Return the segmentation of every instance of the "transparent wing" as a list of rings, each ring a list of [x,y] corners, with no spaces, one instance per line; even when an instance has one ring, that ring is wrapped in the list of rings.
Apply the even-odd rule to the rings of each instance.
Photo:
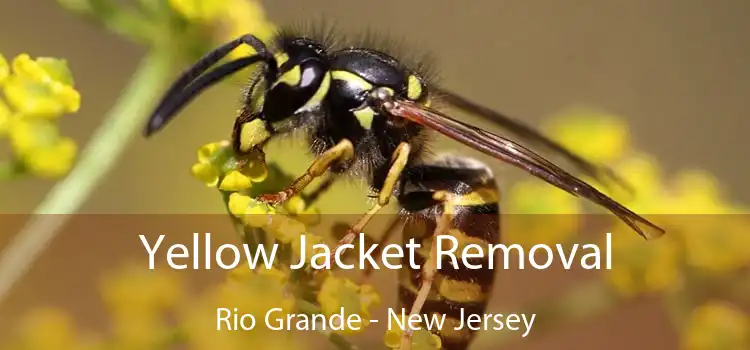
[[[441,112],[407,100],[394,100],[383,104],[383,108],[391,114],[422,125],[426,127],[502,161],[513,165],[545,181],[576,196],[585,198],[607,209],[617,216],[642,236],[647,239],[658,237],[664,234],[664,230],[624,206],[595,188],[564,170],[538,154],[513,141],[454,119]]]

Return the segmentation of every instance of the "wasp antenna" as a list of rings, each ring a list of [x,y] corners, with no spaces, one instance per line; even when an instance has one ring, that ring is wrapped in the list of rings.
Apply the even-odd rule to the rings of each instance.
[[[151,115],[144,130],[144,136],[148,137],[162,128],[174,117],[177,112],[201,92],[227,76],[249,65],[259,61],[264,61],[267,66],[267,75],[274,77],[278,69],[276,61],[263,42],[255,36],[247,34],[226,43],[206,54],[193,65],[183,72],[165,93],[159,104]],[[200,76],[213,65],[225,57],[233,50],[243,44],[247,45],[255,50],[256,54],[235,60],[222,65],[213,70],[204,76]]]

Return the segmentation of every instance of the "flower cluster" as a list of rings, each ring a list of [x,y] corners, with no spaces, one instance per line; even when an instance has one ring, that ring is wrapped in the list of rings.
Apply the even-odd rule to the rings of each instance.
[[[607,229],[613,233],[612,270],[604,272],[604,279],[619,296],[628,297],[643,293],[663,293],[666,298],[685,298],[689,300],[709,289],[732,290],[746,275],[745,269],[750,265],[750,237],[745,233],[750,221],[743,215],[731,215],[745,213],[747,209],[728,200],[712,175],[700,170],[687,170],[670,177],[661,172],[656,159],[632,147],[626,124],[621,118],[603,112],[574,110],[553,119],[546,129],[561,143],[595,162],[614,165],[613,170],[627,179],[635,193],[629,194],[610,186],[601,189],[631,209],[666,229],[667,234],[657,239],[646,241],[633,233],[629,227],[619,221]],[[748,347],[748,315],[719,302],[712,302],[697,307],[691,315],[685,330],[684,341],[686,349],[739,349]],[[511,204],[517,207],[529,206],[528,198],[546,203],[558,201],[554,196],[543,196],[525,183],[516,185],[517,195],[510,195]],[[560,203],[558,210],[574,210],[570,203]],[[598,147],[590,147],[589,143],[595,143]]]
[[[233,153],[229,142],[214,142],[200,147],[198,151],[198,160],[191,168],[191,173],[208,187],[217,187],[224,196],[227,211],[246,228],[257,229],[261,231],[243,230],[242,235],[253,234],[265,235],[260,241],[267,241],[265,236],[269,237],[284,250],[291,251],[297,262],[302,254],[299,237],[305,234],[306,242],[304,255],[308,260],[322,251],[313,247],[313,245],[326,242],[322,236],[310,232],[309,225],[316,223],[318,214],[314,207],[309,207],[302,197],[296,196],[290,198],[278,207],[256,200],[257,195],[275,189],[280,189],[288,184],[279,179],[286,178],[272,165],[267,165],[260,153],[243,155],[242,159],[238,160]],[[293,295],[312,296],[300,299],[303,305],[309,305],[297,311],[310,311],[310,306],[319,313],[329,316],[339,312],[343,308],[346,315],[358,314],[362,320],[362,329],[344,329],[337,332],[343,335],[356,333],[368,326],[372,309],[380,303],[380,297],[372,286],[366,284],[360,285],[348,279],[337,276],[334,272],[326,271],[303,269],[294,282],[285,278],[286,287]],[[288,275],[291,259],[287,255],[286,259],[279,259],[276,268]]]
[[[81,95],[75,90],[72,76],[64,60],[47,57],[41,57],[34,59],[25,53],[17,56],[9,63],[4,56],[0,55],[0,85],[4,98],[0,98],[0,137],[7,139],[13,152],[11,159],[4,159],[0,165],[0,178],[10,178],[25,174],[46,178],[57,178],[67,174],[76,159],[77,146],[73,139],[60,134],[57,122],[62,115],[78,112],[80,105]]]

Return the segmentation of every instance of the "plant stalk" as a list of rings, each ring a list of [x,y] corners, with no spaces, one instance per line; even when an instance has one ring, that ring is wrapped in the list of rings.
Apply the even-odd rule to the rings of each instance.
[[[151,50],[140,63],[130,82],[82,152],[77,163],[70,173],[54,187],[36,209],[27,223],[0,256],[0,305],[14,285],[31,266],[39,255],[51,242],[70,218],[72,214],[76,213],[116,164],[121,155],[135,135],[139,132],[165,83],[171,73],[172,56],[165,50]]]

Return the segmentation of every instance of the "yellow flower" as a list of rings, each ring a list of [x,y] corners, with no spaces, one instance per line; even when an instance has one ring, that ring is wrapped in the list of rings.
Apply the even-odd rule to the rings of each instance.
[[[226,141],[208,143],[202,146],[198,149],[197,154],[198,161],[191,166],[191,174],[209,187],[215,187],[218,185],[221,190],[233,192],[238,191],[245,190],[251,187],[252,183],[262,182],[267,176],[267,170],[262,156],[254,155],[250,155],[244,158],[241,162],[233,157],[232,152],[231,143]],[[222,183],[218,184],[219,178],[223,178]]]
[[[550,135],[563,145],[573,150],[588,160],[599,163],[608,163],[618,158],[626,152],[630,139],[628,125],[622,118],[605,112],[583,109],[571,109],[551,119],[551,123],[545,127]]]
[[[8,77],[10,73],[10,69],[7,61],[4,56],[0,53],[0,85],[2,85],[7,77]]]
[[[305,259],[308,264],[312,261],[312,257],[315,255],[323,252],[322,245],[315,248],[312,247],[319,244],[325,244],[324,239],[320,236],[311,233],[307,233],[305,236],[305,246],[302,248],[300,239],[295,239],[291,241],[292,251],[295,255],[295,256],[300,257],[304,248]],[[296,231],[292,231],[293,233],[284,234],[285,237],[289,237]],[[282,235],[278,232],[274,233],[275,238]],[[321,263],[317,258],[315,263]]]
[[[226,174],[222,180],[221,184],[219,186],[220,189],[226,191],[239,191],[247,189],[251,187],[251,179],[247,176],[238,171],[234,170]]]
[[[370,309],[380,303],[380,297],[376,292],[372,286],[367,285],[359,286],[350,280],[329,275],[323,283],[317,297],[321,310],[324,314],[329,316],[341,312],[342,307],[346,316],[357,314],[362,318],[362,327],[359,329],[347,329],[340,331],[343,333],[356,333],[361,331],[369,324],[370,316]]]
[[[546,183],[537,180],[521,181],[510,188],[506,201],[507,205],[503,208],[505,213],[509,214],[504,223],[503,239],[510,243],[525,246],[532,246],[536,244],[552,244],[563,243],[576,234],[579,224],[580,216],[575,214],[580,211],[580,200],[568,193]]]
[[[213,142],[206,144],[202,146],[198,149],[197,154],[198,162],[202,163],[207,162],[211,162],[213,157],[222,149],[230,147],[230,143],[227,141],[223,141],[221,142]]]
[[[0,99],[0,136],[5,136],[8,130],[13,119],[13,113],[4,100]]]
[[[669,212],[664,208],[665,186],[662,180],[663,175],[659,167],[657,160],[649,155],[635,152],[634,153],[618,162],[613,168],[614,171],[625,179],[632,187],[635,193],[634,195],[626,193],[621,187],[617,186],[601,189],[604,192],[610,195],[632,210],[640,214],[665,214]]]
[[[78,348],[78,342],[75,327],[71,319],[66,314],[59,310],[55,309],[38,309],[26,316],[21,326],[20,340],[21,344],[18,348],[25,349],[74,349]]]
[[[195,178],[204,183],[209,187],[216,187],[219,177],[219,170],[213,166],[209,163],[204,162],[200,162],[192,165],[191,169],[191,173]]]
[[[5,95],[9,103],[20,113],[26,115],[53,119],[63,114],[77,112],[80,107],[80,95],[73,87],[73,81],[65,61],[44,57],[33,60],[26,54],[21,54],[15,58],[12,64],[14,74],[7,78],[4,84]]]
[[[220,34],[223,42],[228,38],[232,39],[248,33],[251,33],[267,44],[270,44],[271,39],[276,32],[276,28],[266,17],[265,11],[259,1],[255,0],[227,0],[225,17],[222,22],[223,28]],[[246,45],[242,45],[230,53],[230,58],[237,58],[246,56],[255,53],[252,49]]]
[[[664,236],[657,240],[645,241],[623,224],[618,226],[618,230],[612,230],[612,269],[604,272],[604,279],[620,293],[626,296],[632,296],[639,293],[647,293],[664,291],[675,285],[682,278],[679,264],[680,252],[679,247],[673,236]]]
[[[747,316],[740,311],[721,302],[714,301],[702,305],[693,310],[686,329],[683,341],[684,350],[737,350],[750,348],[750,321]]]
[[[258,346],[260,349],[289,348],[293,341],[290,337],[279,336],[279,331],[269,330],[264,321],[266,313],[273,309],[279,308],[271,312],[272,319],[283,318],[295,308],[295,300],[286,290],[286,279],[282,277],[285,273],[272,269],[256,272],[243,273],[240,278],[231,280],[208,292],[195,302],[187,305],[183,312],[182,325],[187,332],[187,341],[190,348],[201,349],[238,349]],[[237,314],[239,318],[244,315],[253,315],[256,321],[254,329],[249,330],[241,330],[234,332],[226,331],[226,324],[222,324],[222,330],[217,330],[217,308],[224,308],[227,313]],[[248,329],[251,324],[251,319],[245,316],[242,320]]]
[[[185,300],[181,281],[167,270],[146,270],[142,266],[128,265],[105,277],[102,282],[101,289],[102,297],[110,312],[114,323],[113,335],[117,342],[121,344],[126,348],[144,348],[153,347],[164,340],[164,334],[168,332],[170,328],[163,314]]]
[[[32,173],[43,178],[56,178],[64,175],[68,173],[72,167],[76,158],[77,150],[77,145],[71,138],[61,137],[55,145],[40,148],[31,153],[24,159],[27,169]]]
[[[186,19],[190,21],[201,22],[210,22],[215,20],[225,13],[226,9],[226,2],[221,0],[169,0],[169,5],[178,13]]]
[[[77,146],[72,139],[60,136],[57,127],[48,120],[23,118],[11,121],[9,136],[11,146],[16,154],[23,162],[28,170],[39,176],[49,178],[58,177],[67,173],[72,166],[77,152]]]
[[[299,241],[299,237],[307,232],[307,227],[301,222],[291,217],[284,215],[274,215],[271,220],[270,225],[266,227],[275,238],[280,242],[286,244],[292,242]],[[308,235],[308,245],[315,244],[311,242],[322,243],[322,239]]]
[[[142,310],[155,310],[166,309],[174,306],[184,299],[182,292],[182,283],[175,275],[163,269],[149,270],[137,265],[128,265],[116,271],[111,275],[105,276],[101,285],[102,296],[109,309],[116,313],[140,312]]]

